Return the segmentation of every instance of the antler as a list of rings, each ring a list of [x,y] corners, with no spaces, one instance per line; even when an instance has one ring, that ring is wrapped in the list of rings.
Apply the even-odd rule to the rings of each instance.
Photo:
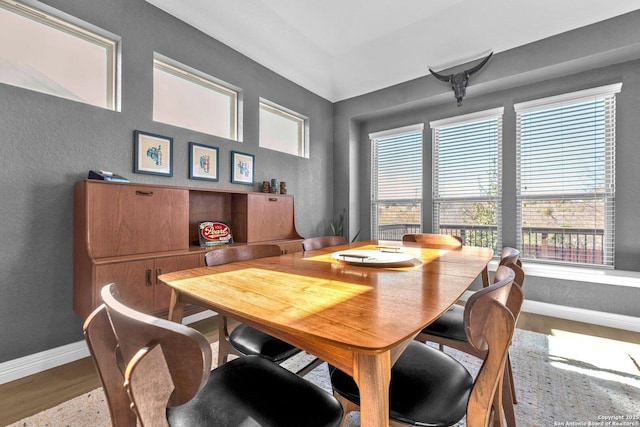
[[[446,76],[440,74],[434,71],[430,68],[429,69],[430,73],[435,77],[440,80],[444,82],[450,82],[452,77],[453,77],[453,74],[450,74]]]
[[[492,51],[482,62],[468,70],[464,72],[469,76],[473,75],[474,74],[480,70],[488,61],[491,57],[492,57],[493,53]]]

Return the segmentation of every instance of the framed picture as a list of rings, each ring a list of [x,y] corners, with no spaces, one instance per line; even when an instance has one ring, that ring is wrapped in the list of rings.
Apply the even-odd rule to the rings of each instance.
[[[134,133],[134,172],[148,174],[172,177],[173,173],[173,138],[136,130]]]
[[[189,178],[194,179],[214,181],[219,181],[219,163],[218,148],[193,142],[190,142],[189,160],[190,164],[189,171]]]
[[[232,183],[240,184],[253,185],[254,183],[255,169],[255,156],[250,154],[233,151],[231,153],[231,166],[232,174],[231,179]]]

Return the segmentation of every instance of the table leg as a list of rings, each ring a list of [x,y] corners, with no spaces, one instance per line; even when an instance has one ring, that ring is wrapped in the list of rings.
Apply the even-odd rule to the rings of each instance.
[[[375,427],[389,427],[389,390],[391,365],[390,358],[390,352],[373,355],[369,354],[355,354],[354,373],[353,377],[359,388],[361,404],[360,409],[361,425]]]
[[[183,318],[184,312],[184,308],[185,304],[180,301],[180,293],[172,288],[168,315],[168,320],[176,322],[181,323]]]

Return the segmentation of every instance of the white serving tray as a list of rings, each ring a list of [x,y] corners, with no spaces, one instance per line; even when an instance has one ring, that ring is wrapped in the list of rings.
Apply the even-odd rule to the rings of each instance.
[[[413,255],[407,253],[376,250],[346,250],[344,251],[339,251],[332,254],[332,257],[337,260],[353,265],[371,266],[374,267],[383,265],[390,266],[404,265],[415,258]]]

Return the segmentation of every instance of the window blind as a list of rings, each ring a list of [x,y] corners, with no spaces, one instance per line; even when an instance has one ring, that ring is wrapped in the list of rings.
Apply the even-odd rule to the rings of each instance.
[[[403,234],[420,232],[421,228],[422,208],[422,183],[423,179],[422,164],[422,134],[424,126],[420,124],[411,126],[370,134],[371,148],[371,239],[400,240]]]
[[[502,121],[503,107],[462,116],[431,122],[433,141],[433,229],[436,233],[456,235],[462,237],[464,244],[498,249],[501,245],[502,153]]]
[[[524,258],[572,264],[587,264],[614,267],[615,169],[615,94],[621,90],[621,84],[611,85],[515,105],[517,120],[517,221],[519,225],[518,244]]]

